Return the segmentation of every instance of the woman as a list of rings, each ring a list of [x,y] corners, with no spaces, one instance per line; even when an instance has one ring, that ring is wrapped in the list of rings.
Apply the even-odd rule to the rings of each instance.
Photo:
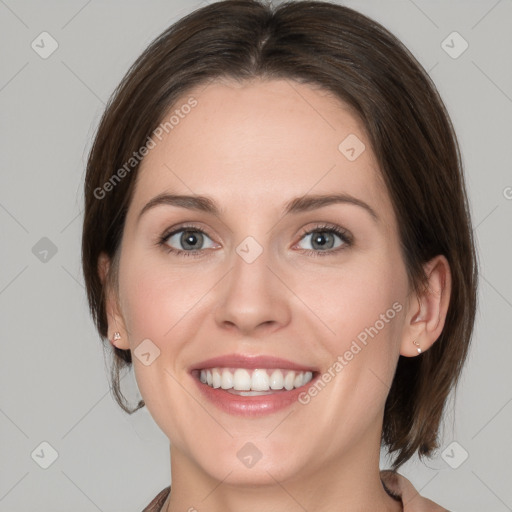
[[[476,308],[477,267],[468,204],[457,141],[444,105],[427,74],[404,46],[382,26],[349,8],[322,2],[291,2],[272,8],[254,0],[217,2],[189,14],[158,37],[137,60],[118,87],[101,120],[87,164],[82,257],[89,304],[100,335],[114,345],[113,388],[120,407],[131,413],[145,405],[170,442],[172,483],[146,507],[147,511],[209,510],[350,511],[366,510],[419,512],[446,510],[420,495],[396,470],[413,455],[428,456],[438,447],[438,430],[447,396],[457,383],[469,347]],[[132,364],[143,401],[130,410],[119,388],[119,370]],[[378,469],[381,443],[394,455],[392,472]]]

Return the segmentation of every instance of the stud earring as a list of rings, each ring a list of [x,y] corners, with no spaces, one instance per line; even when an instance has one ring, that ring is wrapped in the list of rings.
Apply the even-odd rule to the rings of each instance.
[[[117,331],[115,332],[114,333],[113,338],[111,340],[111,344],[115,347],[117,348],[115,342],[122,338],[119,332]]]
[[[419,344],[417,340],[413,340],[413,345],[414,343],[417,347],[418,354],[420,354],[422,351]]]

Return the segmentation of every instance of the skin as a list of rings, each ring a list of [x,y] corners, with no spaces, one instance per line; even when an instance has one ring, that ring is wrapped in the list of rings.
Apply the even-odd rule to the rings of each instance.
[[[397,511],[403,507],[384,492],[379,475],[379,453],[384,405],[400,354],[410,358],[417,355],[416,339],[424,352],[436,341],[443,329],[451,287],[449,264],[442,255],[424,265],[430,276],[430,292],[418,296],[411,293],[400,249],[396,218],[364,129],[348,107],[318,87],[283,80],[244,82],[218,81],[189,92],[178,105],[193,95],[199,103],[144,159],[126,219],[121,246],[118,287],[108,290],[109,336],[119,330],[118,348],[134,350],[148,337],[161,353],[148,367],[133,357],[138,387],[152,417],[170,440],[172,493],[163,510],[240,511],[329,511],[342,509],[346,512],[366,510]],[[187,370],[192,364],[216,356],[233,353],[277,356],[327,371],[365,328],[371,326],[398,301],[403,308],[306,406],[298,403],[282,411],[255,418],[231,416],[204,399]],[[186,222],[207,233],[198,257],[183,257],[170,253],[156,242],[167,230]],[[308,194],[347,193],[369,204],[379,216],[377,223],[366,210],[354,204],[340,203],[297,214],[280,214],[286,201]],[[209,196],[220,206],[219,216],[169,205],[158,205],[137,218],[144,205],[162,192]],[[325,222],[349,230],[354,242],[337,252],[312,247],[312,236],[303,235]],[[357,159],[351,162],[337,148],[350,133],[356,135],[367,147]],[[237,246],[250,235],[264,250],[251,265],[236,253]],[[237,457],[238,451],[249,441],[263,454],[257,464],[248,469]],[[99,261],[99,274],[104,278],[111,264],[104,254]],[[173,248],[185,250],[177,235],[170,244]],[[334,234],[334,246],[345,243]],[[321,252],[317,258],[306,251]]]

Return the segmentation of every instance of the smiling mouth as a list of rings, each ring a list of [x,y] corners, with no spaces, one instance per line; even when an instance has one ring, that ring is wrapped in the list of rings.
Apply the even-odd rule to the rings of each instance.
[[[300,371],[274,368],[270,369],[257,369],[216,367],[204,369],[194,371],[193,374],[200,382],[212,388],[226,391],[232,394],[243,396],[257,396],[289,391],[299,388],[309,383],[314,377],[316,372],[308,371]]]

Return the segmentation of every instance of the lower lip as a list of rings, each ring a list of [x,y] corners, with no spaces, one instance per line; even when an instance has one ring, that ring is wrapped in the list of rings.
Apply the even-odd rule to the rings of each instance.
[[[242,396],[231,393],[220,388],[213,388],[203,383],[193,375],[192,376],[202,394],[215,405],[224,411],[230,414],[242,416],[259,416],[274,413],[290,406],[294,403],[298,402],[299,395],[307,390],[315,382],[318,375],[314,375],[312,380],[306,384],[298,388],[288,391],[278,391],[272,394],[255,396]]]

